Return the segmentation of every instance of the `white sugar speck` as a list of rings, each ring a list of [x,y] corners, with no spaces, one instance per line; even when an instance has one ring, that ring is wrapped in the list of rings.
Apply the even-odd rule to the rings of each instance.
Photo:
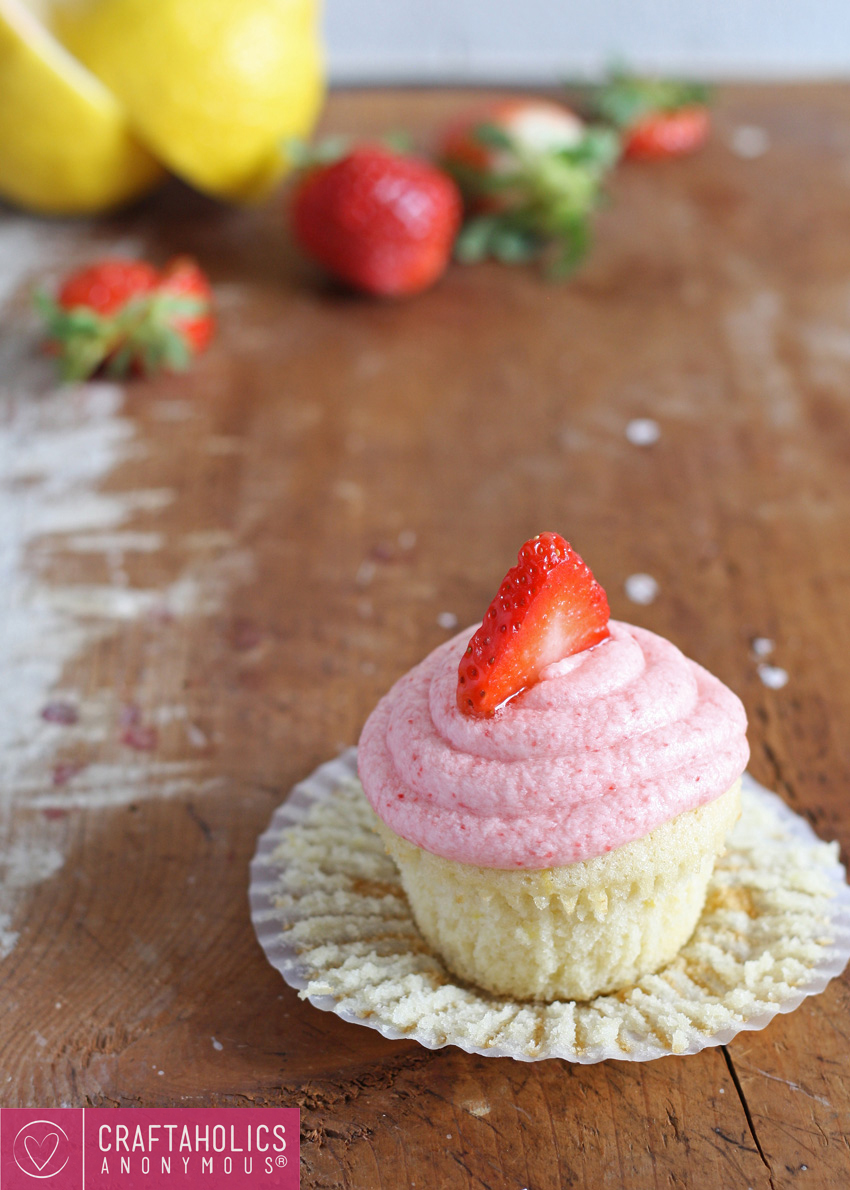
[[[217,1051],[222,1051],[224,1047],[222,1043],[213,1036],[211,1039],[213,1048]]]
[[[768,638],[762,637],[757,637],[753,639],[751,647],[753,653],[756,657],[763,658],[768,656],[773,652],[775,645],[774,641]]]
[[[625,436],[630,443],[640,446],[647,446],[656,443],[660,437],[660,427],[654,419],[646,418],[637,418],[630,420],[626,427]]]
[[[643,605],[651,604],[656,598],[659,592],[659,584],[651,575],[640,573],[629,576],[625,581],[624,587],[627,596],[632,602]]]
[[[413,549],[417,541],[417,536],[415,531],[407,529],[400,532],[398,536],[398,543],[400,548],[404,550],[409,550]]]
[[[789,676],[786,670],[780,667],[767,664],[760,664],[757,669],[758,674],[763,684],[770,689],[779,689],[785,686],[789,680]]]
[[[440,613],[437,617],[437,622],[438,626],[446,630],[451,630],[457,627],[458,623],[458,618],[454,613],[447,611]]]
[[[163,1076],[165,1072],[161,1069],[157,1071],[158,1076]]]
[[[745,159],[752,159],[762,156],[770,147],[770,137],[765,129],[754,125],[740,125],[733,131],[731,139],[731,149],[738,156]]]

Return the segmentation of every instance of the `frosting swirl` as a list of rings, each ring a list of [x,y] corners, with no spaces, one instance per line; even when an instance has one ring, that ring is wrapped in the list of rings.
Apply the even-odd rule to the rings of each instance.
[[[672,643],[647,630],[611,620],[609,640],[545,668],[539,681],[488,719],[461,715],[456,704],[457,667],[472,629],[439,647],[396,683],[368,718],[359,743],[359,770],[364,789],[374,810],[396,834],[444,858],[485,867],[543,869],[594,857],[644,835],[662,823],[723,794],[742,773],[748,759],[745,711],[739,699],[715,677],[686,657]]]

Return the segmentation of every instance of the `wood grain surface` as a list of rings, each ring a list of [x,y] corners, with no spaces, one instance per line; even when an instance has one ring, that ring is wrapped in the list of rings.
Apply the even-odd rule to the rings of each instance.
[[[361,300],[328,287],[291,249],[280,201],[253,212],[223,208],[176,185],[124,214],[94,223],[39,223],[8,211],[0,215],[0,272],[8,291],[0,359],[4,572],[0,658],[6,670],[4,779],[0,1048],[2,1105],[297,1105],[303,1109],[302,1176],[305,1188],[551,1190],[562,1186],[829,1190],[850,1184],[850,986],[846,975],[788,1017],[698,1056],[639,1064],[523,1064],[391,1041],[303,1004],[265,961],[248,920],[247,870],[257,837],[292,784],[356,739],[370,708],[393,681],[449,634],[437,619],[476,620],[526,537],[553,527],[573,541],[607,589],[614,614],[664,634],[739,692],[749,709],[752,772],[845,849],[850,841],[850,90],[839,86],[728,88],[718,96],[716,134],[704,153],[679,163],[621,168],[588,266],[571,284],[549,285],[532,270],[455,266],[432,292],[396,305]],[[105,250],[196,253],[216,282],[219,339],[190,376],[57,392],[37,348],[28,299],[33,284]],[[327,107],[327,128],[371,133],[410,126],[423,142],[469,96],[455,91],[337,92]],[[750,160],[729,147],[740,125],[765,129],[769,150]],[[769,662],[788,672],[784,688],[763,684],[752,638],[775,640]],[[660,591],[650,606],[629,602],[623,584],[632,573],[652,574]],[[635,417],[654,417],[662,432],[654,446],[633,446],[624,431]]]

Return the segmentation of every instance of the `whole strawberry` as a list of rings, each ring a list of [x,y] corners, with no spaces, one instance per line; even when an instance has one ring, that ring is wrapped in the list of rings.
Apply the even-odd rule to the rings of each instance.
[[[514,98],[471,110],[449,125],[442,140],[441,159],[461,186],[470,216],[457,242],[457,258],[471,262],[490,256],[509,264],[544,256],[554,275],[566,275],[576,268],[589,248],[591,216],[602,198],[602,182],[620,152],[617,138],[608,130],[585,125],[571,110],[549,100],[534,98]]]
[[[292,209],[292,224],[299,246],[331,274],[359,291],[381,296],[411,295],[429,287],[442,275],[450,259],[461,218],[461,199],[454,181],[442,171],[421,160],[376,144],[356,147],[337,160],[309,168],[296,188]]]
[[[704,144],[710,132],[710,119],[707,88],[701,84],[655,79],[643,79],[625,74],[615,74],[609,83],[601,89],[597,97],[597,107],[600,115],[619,130],[624,156],[632,159],[657,160],[693,153]]]
[[[124,376],[133,371],[147,376],[160,370],[181,371],[187,369],[193,357],[207,346],[214,332],[211,286],[202,271],[190,257],[177,257],[160,272],[147,262],[117,258],[102,260],[72,274],[63,282],[55,299],[42,292],[36,294],[36,305],[45,321],[48,347],[58,358],[63,379],[71,381],[89,378],[102,370],[113,376]]]

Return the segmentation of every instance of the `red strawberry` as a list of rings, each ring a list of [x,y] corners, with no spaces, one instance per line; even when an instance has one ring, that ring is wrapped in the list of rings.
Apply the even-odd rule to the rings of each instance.
[[[61,286],[58,297],[59,306],[67,310],[83,307],[105,316],[115,315],[131,300],[149,292],[156,287],[159,277],[157,270],[145,261],[114,258],[84,268],[68,277]]]
[[[602,181],[619,154],[619,139],[607,128],[587,127],[572,111],[557,103],[534,98],[515,98],[471,111],[449,126],[442,143],[442,159],[461,187],[471,216],[457,241],[456,256],[467,263],[491,256],[505,263],[523,262],[544,255],[555,273],[565,275],[575,268],[588,249],[591,215],[600,202]]]
[[[379,145],[365,145],[349,151],[337,161],[312,167],[297,187],[292,208],[293,229],[301,247],[332,274],[355,288],[374,295],[395,296],[417,293],[433,284],[443,273],[450,258],[461,215],[461,199],[453,180],[434,166]]]
[[[659,159],[694,152],[706,141],[710,128],[710,117],[707,105],[708,90],[699,84],[653,79],[643,79],[619,73],[601,90],[597,98],[597,107],[601,115],[620,130],[624,155],[636,159]]]
[[[191,354],[199,354],[209,345],[215,330],[215,322],[211,312],[212,306],[212,292],[209,280],[194,260],[186,256],[172,258],[164,268],[159,288],[160,293],[197,303],[198,312],[187,317],[174,316],[172,324],[184,337]]]
[[[472,716],[490,716],[506,701],[532,685],[546,666],[597,644],[608,637],[609,609],[605,593],[583,561],[559,534],[546,532],[526,542],[520,550],[517,565],[509,570],[479,629],[474,634],[459,665],[457,702],[460,712]]]
[[[691,153],[701,147],[708,138],[710,127],[710,117],[706,106],[693,105],[670,112],[658,112],[647,115],[626,130],[624,137],[624,155],[633,159],[654,160]]]
[[[133,370],[148,375],[162,368],[177,371],[187,368],[192,357],[207,346],[214,330],[209,283],[197,265],[190,258],[180,257],[170,262],[161,274],[147,262],[108,258],[75,273],[64,281],[55,300],[43,293],[36,294],[36,304],[46,323],[49,348],[59,356],[64,380],[85,380],[104,367],[110,374],[122,376]]]

